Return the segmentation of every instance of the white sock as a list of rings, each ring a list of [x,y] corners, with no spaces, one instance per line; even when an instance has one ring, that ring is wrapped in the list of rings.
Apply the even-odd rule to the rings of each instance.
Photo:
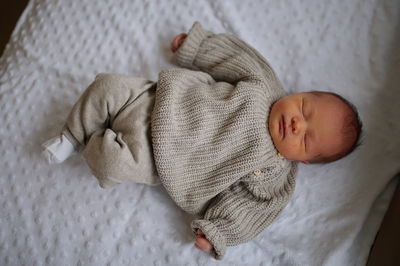
[[[61,134],[61,135],[53,138],[49,140],[42,144],[43,150],[42,154],[47,160],[49,164],[60,163],[67,159],[69,157],[77,153],[76,149],[75,149],[73,144],[64,136],[66,135]]]

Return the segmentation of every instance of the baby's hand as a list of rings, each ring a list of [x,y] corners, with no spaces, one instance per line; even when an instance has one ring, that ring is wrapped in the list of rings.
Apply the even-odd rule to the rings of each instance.
[[[199,229],[197,229],[196,233],[196,237],[195,244],[196,248],[197,248],[205,252],[210,252],[212,249],[213,248],[211,243],[206,239],[204,233]]]
[[[184,40],[187,36],[187,34],[183,33],[182,33],[178,35],[172,40],[171,44],[171,48],[172,52],[176,53],[175,52],[177,51],[184,41]]]

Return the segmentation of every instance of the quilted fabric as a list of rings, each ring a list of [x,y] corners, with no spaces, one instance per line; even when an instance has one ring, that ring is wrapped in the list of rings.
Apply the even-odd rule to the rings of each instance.
[[[284,1],[214,1],[108,0],[102,1],[80,0],[32,0],[21,17],[0,61],[0,103],[1,109],[0,146],[2,153],[0,163],[0,265],[364,265],[370,248],[396,183],[392,178],[400,169],[400,124],[397,117],[400,112],[399,47],[399,22],[400,2],[395,0],[337,1],[300,0]],[[187,31],[196,19],[208,30],[235,34],[253,46],[269,60],[288,91],[326,90],[340,93],[358,106],[365,128],[364,143],[357,151],[345,159],[325,166],[313,165],[300,167],[295,194],[286,209],[272,225],[253,241],[229,249],[223,261],[218,262],[193,247],[193,238],[189,225],[192,218],[176,207],[163,188],[134,184],[119,186],[109,190],[101,189],[80,157],[76,156],[57,166],[49,166],[40,155],[40,144],[58,134],[73,104],[98,72],[107,72],[138,76],[154,80],[161,69],[174,66],[173,56],[169,49],[171,40],[176,34]]]

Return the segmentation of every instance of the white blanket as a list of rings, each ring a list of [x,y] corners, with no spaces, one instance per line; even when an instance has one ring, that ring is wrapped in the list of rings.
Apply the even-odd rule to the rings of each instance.
[[[35,0],[30,2],[20,19],[0,61],[1,73],[0,103],[1,109],[0,144],[1,151],[0,170],[0,265],[333,265],[364,265],[395,185],[393,177],[400,169],[400,102],[399,57],[400,37],[399,20],[400,2],[395,0],[337,1],[302,0],[284,1],[231,1],[195,0],[191,1],[113,0],[102,1],[80,0]],[[326,90],[340,93],[358,106],[365,130],[363,145],[346,159],[327,165],[301,166],[294,197],[276,221],[253,241],[229,249],[223,261],[219,262],[194,248],[189,225],[191,217],[176,207],[163,188],[133,184],[121,185],[109,190],[101,189],[80,157],[76,156],[59,165],[48,165],[40,155],[40,144],[58,134],[73,104],[98,72],[109,72],[143,77],[154,80],[161,69],[173,66],[173,56],[169,49],[170,41],[176,34],[187,31],[196,19],[208,30],[235,34],[259,50],[269,60],[288,91]]]

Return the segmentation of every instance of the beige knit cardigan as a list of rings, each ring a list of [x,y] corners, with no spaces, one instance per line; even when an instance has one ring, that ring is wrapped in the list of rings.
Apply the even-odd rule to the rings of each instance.
[[[213,246],[214,257],[222,259],[227,246],[233,246],[250,240],[256,236],[275,219],[287,203],[294,189],[295,183],[296,163],[279,158],[268,131],[267,122],[271,104],[285,94],[277,77],[265,59],[254,49],[239,39],[227,34],[214,34],[204,30],[197,21],[193,26],[183,44],[176,53],[177,62],[186,69],[172,69],[160,71],[151,123],[154,157],[158,173],[164,186],[174,201],[185,211],[197,217],[191,224],[193,231],[200,228]]]

